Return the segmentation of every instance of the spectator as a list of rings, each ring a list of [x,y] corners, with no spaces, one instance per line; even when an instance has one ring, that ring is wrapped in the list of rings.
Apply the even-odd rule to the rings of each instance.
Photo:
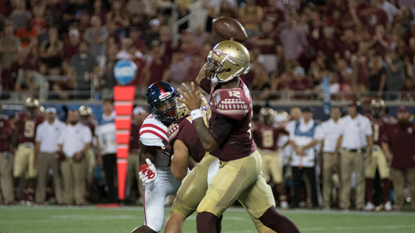
[[[86,30],[90,27],[91,27],[90,22],[91,17],[90,13],[86,10],[82,10],[81,13],[80,19],[78,24],[77,25],[78,30],[82,36],[83,37]]]
[[[30,61],[28,58],[28,54],[27,50],[20,48],[17,55],[17,59],[11,64],[10,69],[10,79],[7,83],[5,82],[2,84],[7,86],[8,84],[11,88],[9,89],[12,90],[14,89],[14,86],[18,76],[18,71],[26,65],[30,67],[32,71],[33,70],[36,70],[36,66],[30,62]]]
[[[136,27],[130,27],[129,33],[129,37],[132,41],[132,42],[136,47],[141,54],[145,53],[147,52],[147,48],[144,40],[140,38],[140,33],[143,33]]]
[[[178,52],[173,55],[172,61],[168,70],[168,72],[165,72],[162,81],[164,81],[168,82],[174,86],[176,88],[181,87],[181,84],[186,81],[188,74],[190,66],[191,65],[189,59],[186,58],[186,55],[184,51],[180,49]]]
[[[92,16],[98,16],[101,20],[102,25],[105,25],[106,23],[106,15],[108,14],[108,10],[105,9],[103,5],[102,0],[95,0],[93,5],[94,9]]]
[[[108,93],[112,93],[113,87],[117,85],[117,82],[114,76],[114,72],[113,72],[115,64],[120,60],[115,56],[117,56],[118,50],[117,46],[113,45],[110,45],[107,52],[107,57],[106,62],[104,75],[102,80],[101,81],[101,85],[103,85],[103,89],[105,93],[110,92]]]
[[[129,148],[129,152],[127,166],[127,170],[126,193],[126,197],[131,197],[130,191],[132,186],[133,178],[136,177],[138,184],[138,190],[140,194],[140,198],[138,202],[143,204],[144,199],[144,195],[143,186],[141,180],[138,176],[139,164],[139,153],[140,149],[139,142],[139,132],[142,125],[148,114],[148,112],[141,107],[138,106],[134,108],[132,121],[130,139]]]
[[[255,64],[255,75],[252,84],[252,90],[254,93],[257,92],[254,98],[257,100],[265,100],[269,98],[271,89],[271,84],[269,78],[269,76],[265,69],[263,65],[259,64]]]
[[[11,146],[12,130],[11,123],[6,115],[1,114],[0,117],[0,168],[1,194],[3,198],[3,204],[12,205],[14,201],[13,188],[13,179],[12,175],[13,163],[13,159],[14,157],[10,150]],[[0,114],[2,109],[0,104]]]
[[[26,1],[22,0],[16,0],[16,9],[10,14],[9,18],[13,21],[14,25],[14,26],[17,30],[21,28],[26,26],[26,22],[32,17],[32,15],[26,8]]]
[[[135,45],[131,45],[127,51],[130,55],[130,60],[134,62],[135,63],[137,68],[135,78],[127,84],[130,85],[139,86],[143,88],[147,88],[148,86],[148,81],[150,77],[149,70],[147,66],[147,62],[144,59],[134,56],[134,54],[137,54],[137,49]]]
[[[370,0],[370,3],[369,8],[363,9],[358,12],[358,16],[361,21],[366,28],[367,31],[370,35],[372,38],[375,34],[375,27],[378,25],[383,25],[387,28],[391,28],[390,27],[388,16],[386,12],[381,8],[380,9],[379,0]]]
[[[46,0],[45,13],[45,18],[46,22],[48,17],[49,18],[57,25],[61,25],[62,23],[63,16],[65,12],[65,6],[62,0],[48,0],[47,2]]]
[[[159,37],[156,39],[159,40],[161,42],[162,46],[164,49],[164,54],[169,60],[169,64],[171,60],[174,52],[177,50],[178,46],[178,44],[173,42],[172,38],[171,37],[171,31],[169,27],[170,26],[164,25],[160,27],[159,32]],[[207,57],[207,53],[206,56],[204,57]]]
[[[405,73],[403,63],[401,59],[396,55],[396,51],[392,51],[387,54],[385,58],[386,62],[387,63],[385,68],[386,70],[386,89],[390,92],[396,92],[388,96],[388,100],[393,100],[397,98],[397,92],[400,92],[405,82]]]
[[[353,71],[351,68],[347,68],[343,71],[342,72],[342,76],[344,77],[344,81],[340,84],[340,91],[343,95],[345,100],[351,100],[354,98],[356,90],[356,88],[353,81]]]
[[[75,201],[75,204],[81,206],[85,205],[85,195],[87,164],[85,157],[86,151],[91,147],[92,135],[90,129],[86,126],[79,122],[80,118],[78,110],[70,110],[68,113],[68,124],[62,132],[58,140],[58,148],[57,153],[62,153],[65,155],[65,159],[61,163],[61,171],[63,179],[64,191],[64,200],[65,204],[72,205]]]
[[[243,8],[239,9],[239,19],[240,21],[244,26],[249,37],[252,37],[258,34],[259,30],[259,24],[263,19],[263,11],[261,7],[256,5],[254,0],[246,0],[246,6]]]
[[[70,69],[69,66],[68,62],[64,61],[62,64],[62,68],[63,74],[60,79],[53,82],[52,86],[52,90],[57,94],[59,99],[65,99],[63,100],[69,99],[69,95],[67,91],[71,91],[73,90],[75,85],[75,81],[74,78],[69,76],[68,74]]]
[[[21,46],[21,41],[19,37],[14,36],[14,30],[12,26],[6,26],[4,30],[4,34],[0,39],[0,63],[2,64],[3,70],[9,70],[13,61],[15,61],[17,57],[17,54],[18,50]]]
[[[348,106],[348,111],[349,115],[342,118],[342,124],[336,146],[333,154],[334,160],[338,160],[338,151],[342,148],[340,159],[340,175],[342,187],[340,197],[340,210],[348,211],[350,204],[350,192],[351,188],[352,172],[355,172],[356,186],[356,194],[357,198],[356,203],[356,208],[361,211],[365,205],[365,182],[364,173],[365,155],[367,162],[371,161],[373,141],[371,124],[368,118],[359,114],[357,105],[352,104]]]
[[[88,12],[92,12],[92,8],[88,1],[84,0],[76,0],[74,3],[70,4],[69,5],[63,16],[63,20],[67,22],[72,22],[76,21],[79,22],[80,20],[82,11],[85,10]]]
[[[149,50],[151,47],[151,43],[152,41],[160,36],[159,30],[160,28],[160,21],[157,19],[153,19],[149,22],[150,28],[150,30],[144,34],[143,39],[144,40],[147,47]],[[159,40],[163,42],[165,41],[163,40]],[[170,30],[167,31],[170,32]]]
[[[36,204],[43,204],[45,200],[46,186],[48,182],[48,177],[49,169],[52,169],[53,173],[53,186],[55,190],[55,194],[58,204],[64,205],[63,194],[62,180],[60,172],[60,162],[55,154],[55,152],[59,137],[66,127],[66,124],[55,118],[57,111],[54,107],[49,107],[45,110],[46,120],[38,126],[36,132],[35,159],[34,161],[38,175],[36,191]]]
[[[385,34],[385,30],[383,25],[377,25],[375,28],[375,34],[372,38],[372,40],[373,41],[369,42],[368,47],[373,49],[384,58],[386,54],[386,52],[390,47],[391,39],[387,36]]]
[[[319,208],[319,201],[321,198],[319,190],[320,189],[318,181],[316,177],[315,167],[316,153],[315,147],[323,137],[321,127],[313,118],[313,109],[309,107],[305,107],[302,111],[303,118],[293,127],[290,127],[289,135],[290,139],[289,143],[292,147],[294,152],[291,161],[293,173],[294,189],[293,208],[299,208],[300,195],[303,185],[302,183],[304,172],[310,183],[312,204],[314,208]]]
[[[276,30],[274,31],[279,32],[281,29],[285,20],[285,14],[282,10],[277,8],[276,5],[277,0],[268,0],[268,6],[263,8],[264,20],[265,21],[271,22],[273,25],[273,30]]]
[[[117,200],[117,191],[114,185],[117,172],[116,152],[117,150],[116,146],[115,133],[116,130],[115,125],[115,117],[116,115],[113,109],[113,102],[109,99],[104,99],[102,107],[103,111],[102,115],[98,117],[96,126],[95,130],[95,134],[97,138],[98,156],[101,157],[102,155],[103,166],[106,176],[106,187],[107,185],[106,198],[109,203],[115,203]]]
[[[206,33],[202,25],[198,25],[194,34],[194,43],[201,48],[202,48],[204,42],[210,40],[210,34]]]
[[[294,60],[300,55],[303,50],[303,46],[307,44],[305,32],[298,26],[296,26],[296,22],[291,16],[287,18],[287,23],[286,21],[285,25],[281,31],[280,36],[281,43],[284,49],[284,59],[287,60]]]
[[[131,46],[135,46],[133,43],[132,39],[128,38],[124,38],[122,42],[122,50],[117,54],[117,58],[121,60],[123,59],[130,60],[128,59],[133,59],[128,51],[128,50]],[[143,56],[141,52],[137,51],[133,56],[141,58]]]
[[[38,33],[38,35],[42,33],[46,26],[44,15],[45,11],[45,6],[42,4],[38,4],[33,7],[33,13],[34,17],[31,19],[33,27]]]
[[[403,94],[402,96],[402,100],[411,101],[413,101],[415,98],[415,84],[413,79],[409,78],[408,77],[405,81],[405,84],[403,88],[402,89]]]
[[[203,65],[202,60],[202,59],[199,53],[196,53],[190,57],[190,60],[191,64],[189,68],[187,81],[190,83],[193,82],[195,82],[196,78],[198,75]]]
[[[236,8],[231,8],[229,2],[227,1],[222,1],[220,4],[220,9],[218,13],[216,15],[215,13],[215,18],[222,17],[238,18],[237,17],[237,13]]]
[[[161,80],[167,71],[168,73],[169,64],[170,60],[164,54],[162,46],[160,41],[156,40],[153,40],[152,45],[152,47],[148,54],[148,61],[150,73],[150,78],[148,83],[150,84]]]
[[[348,61],[350,60],[351,56],[357,52],[359,44],[356,40],[354,32],[350,29],[346,29],[341,39],[342,41],[337,49],[338,54],[339,52],[340,58],[346,59]]]
[[[126,35],[126,28],[129,27],[129,14],[123,9],[121,1],[117,0],[116,0],[112,2],[112,4],[111,11],[107,14],[106,19],[107,22],[115,22],[117,26],[116,33],[123,39]]]
[[[88,53],[88,46],[86,42],[81,42],[78,47],[79,53],[75,54],[71,59],[69,63],[72,73],[71,72],[72,77],[75,77],[76,83],[74,90],[81,91],[77,97],[85,98],[89,97],[89,92],[91,88],[91,81],[99,71],[99,65],[96,59]]]
[[[69,31],[69,41],[65,41],[64,46],[64,59],[65,61],[69,61],[72,57],[74,55],[77,53],[78,53],[78,48],[81,41],[80,38],[80,34],[78,30],[73,29]]]
[[[130,15],[137,14],[141,16],[143,16],[150,15],[151,11],[152,11],[150,2],[147,0],[131,0],[127,2],[126,8]]]
[[[356,82],[357,86],[356,87],[358,92],[366,93],[368,90],[369,71],[367,62],[368,52],[368,47],[367,42],[361,41],[359,44],[359,48],[356,54],[351,58],[351,62],[353,69],[356,74],[357,78]]]
[[[273,25],[271,22],[265,21],[262,26],[263,26],[263,32],[256,38],[252,40],[252,41],[259,50],[258,61],[260,63],[264,66],[267,73],[270,74],[276,71],[277,67],[277,47],[279,43],[278,37],[276,33],[273,29]],[[280,47],[279,50],[283,50]]]
[[[298,99],[307,99],[307,98],[311,92],[314,86],[310,78],[305,76],[305,73],[303,68],[298,66],[296,68],[295,66],[293,73],[294,77],[290,83],[288,88],[292,91],[300,91],[305,92],[305,95],[300,95],[295,93],[293,94],[293,98]]]
[[[41,44],[39,48],[39,56],[44,64],[46,64],[48,68],[48,74],[51,75],[56,76],[61,75],[61,66],[63,55],[63,43],[58,37],[58,31],[56,28],[52,27],[53,28],[49,28],[48,32],[49,36],[49,39]]]
[[[104,27],[101,26],[101,19],[97,16],[93,16],[91,19],[91,23],[92,27],[87,29],[84,36],[85,41],[89,43],[90,48],[89,53],[90,55],[95,57],[102,68],[104,68],[105,64],[106,46],[106,41],[109,35],[108,30]]]
[[[414,37],[409,40],[409,45],[406,50],[406,56],[408,60],[409,64],[415,68],[415,62],[414,57],[415,59],[415,37]]]
[[[401,13],[393,4],[386,0],[379,0],[379,4],[380,8],[381,8],[387,13],[388,17],[388,20],[391,24],[393,21],[393,19],[395,15],[399,15]]]
[[[182,38],[181,43],[182,41],[181,48],[182,49],[183,49],[186,55],[191,56],[193,55],[201,52],[201,48],[197,45],[195,43],[194,38],[195,40],[194,33],[189,30],[187,30],[182,34]]]
[[[415,200],[415,147],[413,146],[415,142],[415,125],[409,121],[409,113],[406,107],[402,106],[398,108],[398,123],[389,126],[383,137],[382,148],[384,149],[387,159],[391,164],[391,173],[394,190],[394,210],[398,211],[402,210],[405,201],[404,190],[403,191],[405,180],[407,180],[408,188],[411,200]],[[415,202],[411,202],[412,209],[415,211]]]
[[[238,4],[236,0],[212,0],[210,2],[209,0],[208,11],[208,16],[206,22],[206,30],[207,32],[211,32],[212,30],[212,20],[217,17],[220,12],[222,4],[223,1],[226,1],[231,9],[233,10],[237,10]]]
[[[47,93],[46,94],[47,86],[47,82],[44,76],[37,72],[32,70],[29,64],[24,66],[19,70],[17,79],[14,90],[16,93],[24,92],[25,95],[32,96],[38,92],[39,99],[44,100],[46,99]]]
[[[320,150],[323,154],[322,163],[323,184],[322,188],[323,198],[323,210],[330,210],[331,204],[337,200],[332,199],[332,189],[336,185],[333,181],[333,176],[337,176],[337,181],[339,178],[339,171],[340,173],[338,158],[334,157],[334,153],[338,137],[340,136],[341,130],[341,125],[340,121],[341,117],[341,111],[339,107],[332,107],[329,120],[322,123],[321,127],[323,135],[323,139],[320,146]]]
[[[20,37],[21,41],[22,41],[21,45],[23,48],[27,48],[30,52],[31,50],[31,49],[37,45],[37,40],[38,32],[34,29],[31,21],[29,20],[26,21],[26,26],[21,28],[16,32],[16,36]]]
[[[385,87],[386,76],[385,74],[386,72],[384,67],[383,66],[383,61],[381,56],[380,55],[376,55],[373,59],[370,60],[369,65],[369,73],[370,71],[369,83],[370,91],[373,92],[377,92],[377,96],[380,97],[382,96],[382,92],[384,91]]]
[[[42,44],[43,42],[48,40],[49,38],[48,32],[49,28],[54,27],[55,24],[53,18],[50,16],[46,16],[45,19],[45,24],[44,29],[40,32],[39,33],[37,38],[38,40],[38,44]]]

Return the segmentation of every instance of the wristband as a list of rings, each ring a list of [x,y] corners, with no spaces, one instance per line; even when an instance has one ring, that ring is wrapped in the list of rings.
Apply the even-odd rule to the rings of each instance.
[[[201,109],[198,109],[191,111],[192,121],[194,121],[199,118],[200,118],[204,117],[202,116],[202,112]]]

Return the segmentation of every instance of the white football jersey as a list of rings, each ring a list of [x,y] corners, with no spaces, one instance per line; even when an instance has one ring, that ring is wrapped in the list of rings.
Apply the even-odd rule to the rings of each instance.
[[[143,145],[148,146],[156,147],[160,147],[164,146],[163,140],[168,142],[167,133],[167,127],[160,121],[155,118],[153,114],[150,114],[145,120],[142,125],[140,129],[140,140]],[[170,158],[162,152],[161,148],[159,148],[155,157],[154,164],[157,169],[170,170]]]

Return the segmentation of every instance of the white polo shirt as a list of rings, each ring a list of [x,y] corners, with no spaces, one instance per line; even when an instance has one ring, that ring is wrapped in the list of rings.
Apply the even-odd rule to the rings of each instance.
[[[92,134],[90,129],[86,126],[81,123],[79,123],[74,126],[68,124],[63,131],[60,136],[58,140],[58,144],[62,144],[63,146],[62,150],[67,157],[73,157],[75,153],[80,151],[84,148],[85,144],[90,143],[92,140]]]
[[[373,134],[371,125],[370,120],[366,117],[359,114],[354,120],[348,115],[342,118],[341,136],[343,134],[342,148],[351,149],[358,149],[363,148],[367,146],[367,140],[366,136],[370,136]]]
[[[321,126],[323,135],[324,143],[323,152],[333,153],[335,149],[337,142],[338,138],[341,134],[342,130],[342,119],[339,119],[336,124],[330,117],[330,119],[322,123]]]
[[[36,142],[40,143],[40,152],[49,153],[53,153],[55,152],[57,143],[62,131],[66,128],[66,124],[56,119],[55,120],[51,125],[49,122],[45,121],[42,123],[37,127],[36,136],[35,138]]]

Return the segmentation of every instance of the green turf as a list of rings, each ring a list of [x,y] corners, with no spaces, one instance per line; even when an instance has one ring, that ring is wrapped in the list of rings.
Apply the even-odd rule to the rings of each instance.
[[[138,207],[129,207],[110,209],[101,209],[93,207],[32,207],[20,206],[6,207],[2,206],[0,209],[0,233],[103,233],[128,233],[135,227],[142,224],[144,220],[143,215],[143,209]],[[364,213],[358,212],[340,213],[336,211],[319,211],[297,210],[280,211],[295,222],[302,232],[334,233],[369,233],[373,232],[380,233],[415,233],[415,213],[404,212],[400,213],[388,213],[384,212],[376,213]],[[239,208],[232,208],[225,212],[222,233],[256,232],[254,227],[250,219],[244,210]],[[183,233],[195,232],[195,215],[192,215],[186,222]],[[166,217],[170,211],[166,210]]]

